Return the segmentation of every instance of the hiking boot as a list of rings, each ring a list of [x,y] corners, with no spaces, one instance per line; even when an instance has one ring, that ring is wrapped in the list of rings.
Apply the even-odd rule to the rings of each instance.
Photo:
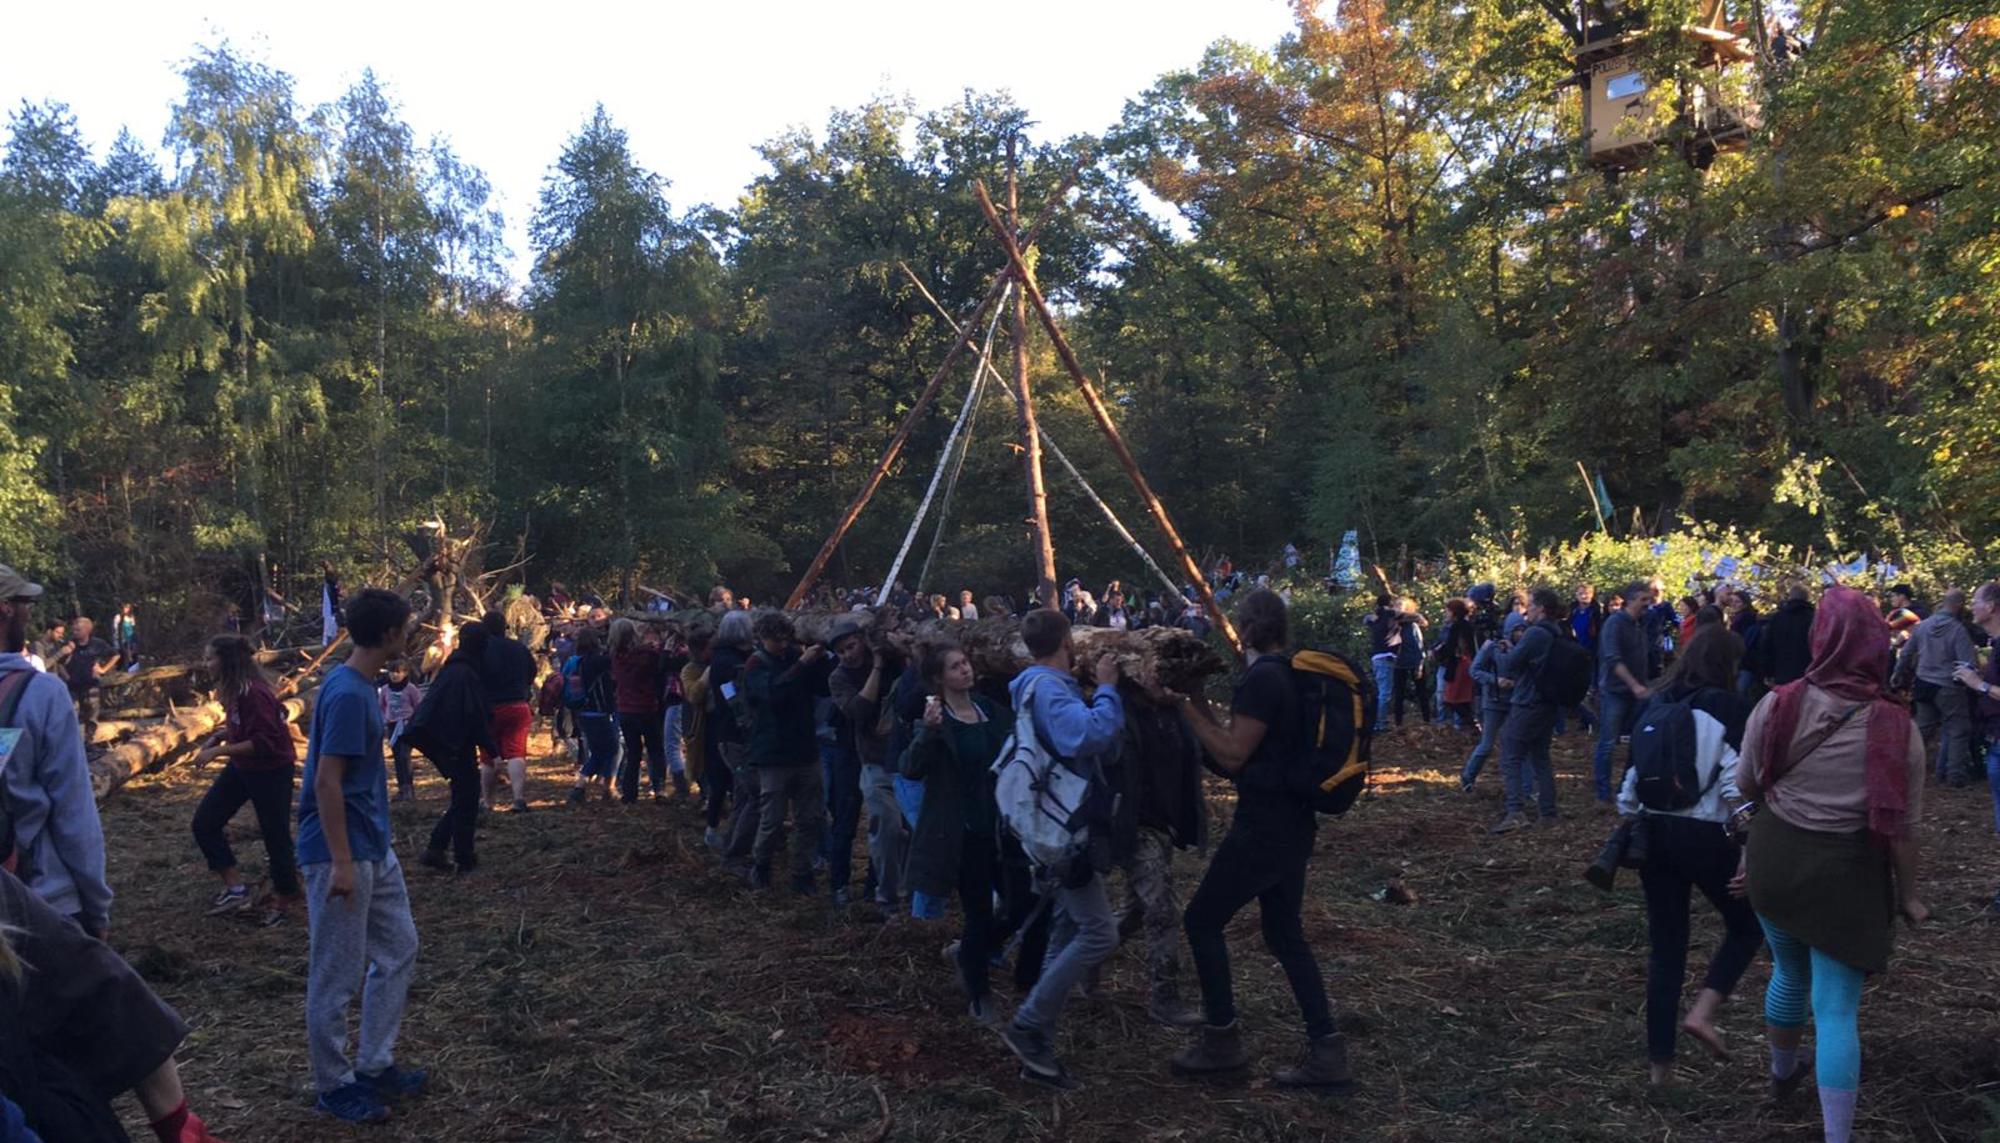
[[[1312,1040],[1299,1066],[1280,1070],[1273,1075],[1273,1083],[1278,1087],[1319,1089],[1332,1094],[1347,1094],[1354,1088],[1345,1041],[1341,1034],[1335,1033]]]
[[[419,864],[426,868],[438,871],[447,872],[451,871],[452,865],[447,859],[443,851],[435,849],[426,849],[419,857]]]
[[[574,787],[566,797],[566,805],[575,806],[585,804],[587,795],[585,790],[581,787]]]
[[[391,1113],[373,1087],[358,1079],[353,1082],[319,1094],[314,1105],[315,1111],[349,1123],[366,1124],[387,1122]]]
[[[1010,1020],[999,1032],[1000,1037],[1022,1064],[1024,1073],[1045,1082],[1058,1081],[1064,1074],[1049,1037],[1041,1031],[1024,1027]]]
[[[222,916],[237,913],[249,907],[252,901],[247,884],[222,889],[211,898],[208,916]]]
[[[1510,833],[1528,826],[1530,821],[1520,812],[1509,812],[1501,820],[1489,828],[1489,833],[1495,835]]]
[[[1174,1056],[1171,1062],[1172,1073],[1182,1076],[1212,1075],[1240,1070],[1247,1065],[1249,1057],[1243,1041],[1239,1022],[1233,1022],[1226,1026],[1202,1025],[1194,1043]]]
[[[392,1064],[381,1071],[373,1074],[356,1072],[357,1080],[373,1089],[382,1100],[389,1101],[421,1095],[425,1089],[428,1081],[428,1071],[420,1068],[405,1069]]]
[[[1172,990],[1161,990],[1154,993],[1148,1005],[1147,1014],[1153,1021],[1166,1027],[1183,1029],[1204,1026],[1206,1021],[1203,1011],[1197,1006],[1184,1001]]]

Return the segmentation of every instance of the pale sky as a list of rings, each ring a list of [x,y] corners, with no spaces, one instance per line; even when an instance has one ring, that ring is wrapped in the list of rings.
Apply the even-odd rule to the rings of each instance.
[[[49,98],[69,103],[99,158],[122,125],[157,147],[182,86],[177,67],[196,44],[227,37],[240,50],[293,75],[302,112],[335,98],[369,66],[386,85],[421,142],[440,133],[491,179],[506,219],[516,278],[525,273],[526,225],[544,172],[599,100],[628,133],[638,161],[670,179],[669,199],[677,210],[704,202],[728,207],[762,168],[753,147],[793,125],[822,129],[831,109],[857,106],[875,94],[911,95],[923,111],[955,100],[964,89],[1009,90],[1037,122],[1033,137],[1048,140],[1105,128],[1163,72],[1195,64],[1208,44],[1225,37],[1268,48],[1293,26],[1287,0],[1011,0],[1011,26],[990,27],[987,6],[949,3],[768,0],[762,3],[480,4],[361,0],[338,4],[118,2],[13,5],[0,47],[0,109]]]

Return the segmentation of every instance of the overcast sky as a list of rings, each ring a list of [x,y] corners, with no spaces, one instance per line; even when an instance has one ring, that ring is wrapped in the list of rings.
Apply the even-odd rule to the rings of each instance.
[[[332,100],[368,66],[384,81],[420,140],[442,133],[491,179],[506,217],[517,277],[525,270],[525,222],[547,166],[599,100],[629,135],[639,161],[670,179],[673,206],[730,205],[761,168],[753,147],[792,125],[823,127],[830,109],[855,106],[877,93],[908,94],[925,110],[953,101],[965,89],[1010,90],[1046,140],[1104,128],[1162,72],[1196,63],[1207,44],[1226,37],[1268,48],[1293,24],[1286,0],[1013,0],[1010,27],[989,27],[986,6],[948,3],[769,0],[754,4],[686,3],[479,5],[415,0],[301,4],[119,3],[38,3],[13,6],[0,47],[0,107],[52,98],[69,103],[99,157],[122,125],[156,146],[183,85],[177,69],[195,44],[227,38],[242,51],[292,74],[303,109]]]

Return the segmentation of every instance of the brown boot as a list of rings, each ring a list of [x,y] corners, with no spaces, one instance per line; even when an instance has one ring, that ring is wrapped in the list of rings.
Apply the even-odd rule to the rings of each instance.
[[[1273,1082],[1280,1087],[1313,1088],[1332,1094],[1348,1094],[1354,1087],[1344,1038],[1337,1033],[1314,1039],[1298,1067],[1281,1069],[1273,1076]]]
[[[1239,1022],[1233,1022],[1226,1026],[1202,1025],[1195,1043],[1173,1057],[1171,1071],[1180,1076],[1212,1075],[1240,1070],[1247,1065],[1248,1055],[1243,1043]]]

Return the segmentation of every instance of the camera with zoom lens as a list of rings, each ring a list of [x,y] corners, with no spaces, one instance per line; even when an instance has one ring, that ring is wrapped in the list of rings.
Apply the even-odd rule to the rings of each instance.
[[[1618,868],[1638,868],[1644,865],[1648,855],[1649,841],[1646,817],[1638,816],[1621,822],[1613,831],[1598,854],[1586,868],[1583,875],[1586,880],[1601,890],[1608,891],[1612,889]]]

